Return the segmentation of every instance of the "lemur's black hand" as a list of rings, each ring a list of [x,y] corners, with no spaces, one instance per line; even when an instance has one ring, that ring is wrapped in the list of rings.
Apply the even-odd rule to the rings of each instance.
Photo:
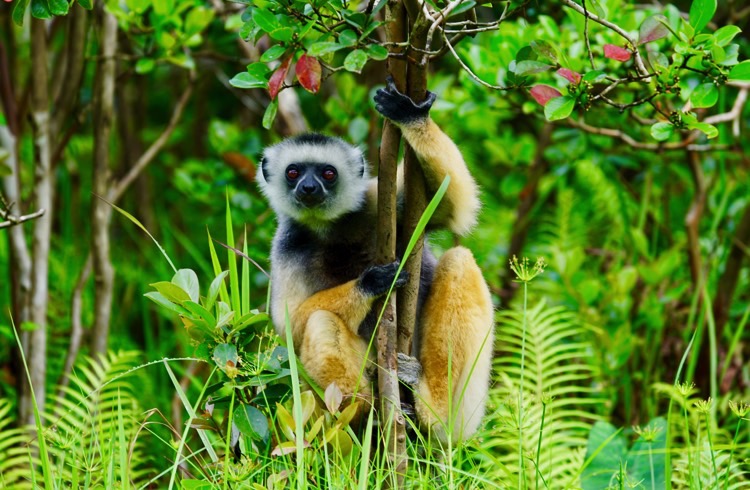
[[[396,277],[399,265],[399,261],[395,261],[389,264],[371,266],[363,272],[359,279],[358,286],[366,294],[374,296],[381,296],[387,292]],[[394,283],[396,287],[401,287],[406,284],[408,277],[408,273],[403,269]]]
[[[435,94],[428,91],[425,100],[418,104],[416,103],[408,96],[399,92],[396,87],[393,78],[389,76],[386,81],[386,88],[377,90],[374,99],[376,104],[376,108],[382,115],[396,123],[406,124],[427,118],[431,107],[436,98]]]

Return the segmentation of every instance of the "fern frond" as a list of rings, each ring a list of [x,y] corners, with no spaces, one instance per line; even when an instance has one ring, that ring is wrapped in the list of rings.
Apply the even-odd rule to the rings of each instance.
[[[522,426],[526,484],[533,485],[536,480],[544,480],[550,489],[567,485],[574,474],[586,446],[587,436],[592,423],[603,418],[596,414],[602,412],[605,400],[598,395],[594,386],[600,375],[594,359],[589,330],[580,324],[575,315],[560,307],[547,307],[543,301],[527,311],[526,350],[524,373],[524,401]],[[523,319],[521,311],[507,311],[499,313],[496,339],[498,352],[494,366],[499,381],[492,389],[490,395],[491,412],[487,417],[484,447],[497,458],[497,462],[518,475],[518,400],[521,366],[521,348],[523,332]],[[537,446],[541,437],[541,451],[537,456]],[[506,475],[496,475],[507,482]],[[486,470],[497,472],[497,466]]]

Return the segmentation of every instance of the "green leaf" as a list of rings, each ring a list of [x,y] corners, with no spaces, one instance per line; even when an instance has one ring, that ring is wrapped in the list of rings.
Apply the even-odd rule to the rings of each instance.
[[[260,58],[260,61],[264,63],[272,61],[277,59],[283,56],[286,51],[286,47],[281,45],[275,45],[270,48],[264,52]]]
[[[78,0],[79,5],[88,10],[92,10],[93,8],[93,0]]]
[[[529,43],[534,52],[538,55],[546,58],[550,60],[554,63],[557,63],[558,57],[557,50],[549,42],[542,40],[536,40]]]
[[[208,294],[206,298],[205,304],[205,308],[209,310],[213,308],[221,287],[224,283],[224,280],[230,271],[225,270],[218,274],[215,278],[211,283],[209,287]]]
[[[268,420],[259,409],[253,406],[241,404],[235,409],[233,419],[241,433],[256,441],[267,441],[270,435]]]
[[[265,88],[268,82],[265,77],[258,77],[251,74],[247,72],[243,72],[236,75],[231,79],[229,81],[230,85],[239,88],[247,89],[254,88]]]
[[[216,346],[214,350],[212,358],[219,368],[226,371],[228,369],[236,369],[238,362],[238,357],[236,345],[223,343]]]
[[[606,73],[602,70],[593,70],[588,72],[583,75],[582,80],[584,82],[594,83],[598,82],[606,77]]]
[[[187,301],[191,299],[188,293],[178,286],[170,282],[164,281],[150,284],[153,287],[166,298],[174,303],[180,304],[184,301]]]
[[[191,301],[186,301],[181,305],[185,308],[192,314],[192,318],[196,319],[200,319],[204,321],[209,328],[213,329],[217,325],[217,321],[213,315],[205,308],[199,304],[195,302]]]
[[[187,14],[185,22],[185,33],[188,37],[201,32],[208,26],[213,19],[215,11],[202,6],[196,6]]]
[[[719,46],[723,47],[728,45],[741,30],[739,27],[732,25],[728,25],[720,28],[714,33],[715,43]]]
[[[706,123],[698,122],[693,122],[695,123],[688,124],[688,128],[698,130],[704,133],[708,139],[712,139],[718,136],[718,129],[714,126],[710,124]]]
[[[689,19],[690,25],[694,28],[696,33],[701,32],[707,25],[714,15],[717,7],[717,0],[693,0],[689,14]]]
[[[665,122],[659,122],[651,126],[651,133],[652,137],[658,141],[664,141],[670,138],[674,131],[674,127],[672,124]]]
[[[570,96],[562,96],[549,100],[544,108],[545,116],[549,121],[553,121],[567,118],[572,112],[575,106],[576,99]]]
[[[178,286],[183,290],[188,293],[189,299],[195,302],[199,302],[199,281],[195,272],[190,269],[179,269],[174,275],[171,281],[174,285]]]
[[[155,65],[155,60],[151,58],[141,58],[136,62],[135,69],[136,73],[141,74],[145,74],[150,72],[154,69]]]
[[[750,60],[746,60],[741,63],[734,66],[731,70],[728,75],[728,81],[750,82]]]
[[[16,4],[13,9],[12,16],[13,22],[20,26],[24,23],[23,22],[24,16],[30,0],[18,0]]]
[[[278,109],[278,99],[273,99],[269,104],[265,112],[263,117],[262,124],[265,129],[270,129],[276,116]]]
[[[190,316],[190,312],[185,308],[179,305],[172,302],[159,292],[154,291],[143,294],[143,295],[159,305],[171,311],[180,315],[186,316]]]
[[[31,0],[31,14],[34,18],[43,19],[48,19],[52,17],[50,10],[49,5],[47,0]]]
[[[706,108],[711,107],[717,103],[719,95],[719,92],[714,83],[704,83],[697,86],[693,91],[690,97],[691,102],[695,108]]]
[[[515,66],[514,73],[519,76],[543,72],[553,68],[553,66],[546,63],[541,62],[533,60],[525,60],[518,62]]]
[[[358,40],[357,34],[351,29],[347,29],[339,34],[338,43],[342,45],[347,47],[356,45]]]
[[[252,21],[261,28],[264,32],[270,33],[282,27],[281,24],[274,14],[267,10],[258,9],[253,11]]]
[[[365,51],[359,49],[355,49],[347,55],[344,61],[344,66],[346,70],[353,72],[360,73],[367,61],[368,57]]]
[[[295,32],[296,32],[294,28],[290,27],[283,27],[270,32],[269,31],[269,36],[274,39],[278,41],[285,42],[290,42],[293,40]]]
[[[69,10],[69,5],[67,0],[48,0],[49,8],[52,14],[57,15],[67,15]]]
[[[385,47],[378,45],[374,44],[366,47],[367,55],[371,58],[375,60],[384,60],[388,58],[388,51]]]
[[[450,12],[449,18],[459,15],[465,12],[470,10],[476,6],[477,2],[472,0],[464,1],[459,4],[455,9]]]
[[[308,48],[307,53],[310,56],[314,57],[318,57],[341,49],[345,47],[338,43],[334,42],[318,42],[313,44]]]
[[[584,490],[597,490],[609,487],[613,475],[619,471],[627,452],[625,440],[614,426],[606,422],[599,421],[595,423],[589,434],[586,459],[591,461],[581,474],[581,485]]]

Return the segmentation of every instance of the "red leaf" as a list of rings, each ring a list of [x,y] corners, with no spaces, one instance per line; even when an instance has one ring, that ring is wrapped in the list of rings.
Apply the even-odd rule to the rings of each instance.
[[[629,60],[632,53],[628,50],[624,48],[615,45],[609,44],[604,45],[604,54],[607,58],[623,62]]]
[[[268,89],[272,100],[275,99],[279,92],[289,70],[292,57],[291,55],[285,59],[272,75],[268,83]]]
[[[322,69],[318,60],[314,57],[303,54],[296,64],[295,69],[296,75],[302,87],[312,93],[317,93],[320,87]]]
[[[530,92],[532,96],[537,102],[543,106],[545,106],[549,100],[559,97],[563,94],[553,87],[546,85],[537,85],[531,88]]]
[[[566,68],[561,68],[557,70],[557,74],[561,76],[566,79],[572,83],[577,84],[581,81],[582,76],[578,73]]]

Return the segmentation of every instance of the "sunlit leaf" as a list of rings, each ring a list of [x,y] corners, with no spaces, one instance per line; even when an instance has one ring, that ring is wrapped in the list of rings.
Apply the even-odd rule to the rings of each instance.
[[[723,47],[729,45],[736,35],[742,31],[739,27],[732,25],[728,25],[720,28],[714,33],[714,36],[716,45]]]
[[[553,121],[563,119],[569,117],[575,106],[576,99],[567,95],[549,100],[544,109],[546,120]]]
[[[704,83],[695,87],[690,97],[691,102],[695,108],[704,108],[711,107],[717,103],[719,95],[718,89],[714,83]]]
[[[734,66],[731,70],[728,75],[728,81],[746,82],[750,82],[750,60],[746,60],[741,63]]]
[[[347,55],[344,61],[344,66],[346,70],[353,72],[360,73],[362,69],[366,63],[368,58],[366,52],[359,49],[355,49]]]
[[[693,0],[689,13],[689,19],[690,25],[694,28],[696,33],[701,32],[707,25],[713,17],[717,7],[717,0]]]
[[[651,126],[651,133],[652,137],[658,141],[664,141],[670,138],[674,131],[674,127],[672,124],[665,122],[658,122]]]
[[[553,68],[553,66],[549,64],[533,60],[524,60],[516,63],[514,73],[519,76],[524,75],[533,74],[543,72]]]

